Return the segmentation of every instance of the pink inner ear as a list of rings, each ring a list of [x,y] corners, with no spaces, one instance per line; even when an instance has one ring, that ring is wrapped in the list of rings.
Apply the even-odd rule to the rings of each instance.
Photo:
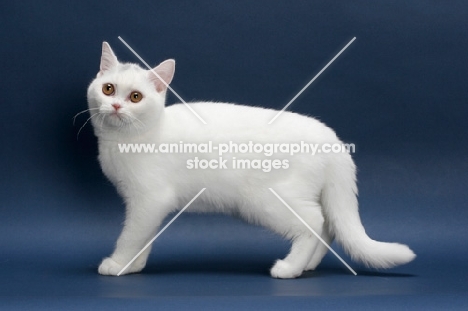
[[[154,85],[158,93],[165,91],[167,87],[171,82],[173,78],[175,69],[175,64],[174,60],[170,59],[163,62],[159,65],[149,72],[150,78]],[[154,75],[155,72],[158,76]]]
[[[112,68],[118,64],[118,61],[110,46],[107,42],[103,42],[102,49],[101,61],[100,66],[100,72],[98,75],[103,74],[101,73]]]
[[[167,86],[153,73],[150,74],[154,77],[152,80],[153,82],[157,92],[159,93],[166,90]],[[159,76],[165,81],[163,76],[162,75],[158,73]]]

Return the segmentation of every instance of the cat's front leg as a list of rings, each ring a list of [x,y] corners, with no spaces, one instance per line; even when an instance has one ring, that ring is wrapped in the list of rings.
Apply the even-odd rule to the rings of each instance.
[[[146,265],[146,260],[148,256],[151,249],[150,245],[132,264],[123,271],[122,270],[130,260],[127,263],[123,264],[113,259],[113,255],[104,259],[99,266],[98,271],[99,274],[104,275],[117,276],[122,271],[121,275],[136,273],[140,272]]]
[[[117,275],[147,244],[155,235],[161,223],[174,206],[175,198],[172,194],[172,191],[166,191],[157,195],[142,195],[128,200],[126,219],[122,232],[117,241],[115,250],[111,256],[103,260],[98,269],[98,272],[103,275]],[[120,275],[140,272],[145,267],[147,259],[151,249],[151,245],[128,267]]]

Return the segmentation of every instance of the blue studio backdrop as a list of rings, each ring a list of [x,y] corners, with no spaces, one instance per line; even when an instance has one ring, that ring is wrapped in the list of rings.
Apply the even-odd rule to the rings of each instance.
[[[468,2],[458,1],[105,1],[13,1],[0,3],[1,126],[0,245],[0,306],[8,308],[117,308],[140,307],[242,309],[307,308],[358,309],[430,307],[467,308],[467,178],[468,60]],[[138,63],[138,59],[117,38],[121,35],[151,66],[171,57],[178,62],[172,86],[186,101],[211,100],[282,109],[353,37],[357,38],[287,110],[314,116],[333,128],[344,141],[356,144],[354,158],[358,166],[361,218],[369,235],[378,240],[406,243],[419,255],[413,263],[387,271],[377,271],[352,263],[359,276],[353,276],[329,253],[317,270],[295,280],[270,279],[268,271],[274,260],[287,254],[289,243],[264,230],[221,215],[183,215],[156,241],[146,269],[140,274],[116,278],[97,275],[98,262],[112,251],[124,217],[124,206],[110,183],[103,177],[98,163],[96,139],[89,124],[76,136],[88,116],[81,114],[73,125],[73,116],[86,108],[86,88],[98,71],[102,41],[108,41],[121,61]],[[168,105],[179,101],[169,93]],[[337,245],[332,246],[350,262]]]

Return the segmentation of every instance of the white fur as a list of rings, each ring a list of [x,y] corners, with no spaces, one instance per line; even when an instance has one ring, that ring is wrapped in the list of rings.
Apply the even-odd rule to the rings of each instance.
[[[285,111],[272,125],[266,125],[278,112],[273,110],[222,103],[190,103],[191,107],[206,121],[206,126],[182,103],[165,107],[166,85],[149,72],[136,65],[119,63],[108,44],[104,42],[100,71],[87,90],[92,123],[99,142],[99,160],[105,174],[117,188],[126,203],[126,221],[113,254],[101,263],[98,273],[115,276],[143,247],[157,232],[159,226],[167,214],[181,208],[203,188],[207,190],[197,199],[207,204],[198,204],[197,212],[214,211],[237,215],[249,222],[262,225],[292,240],[292,249],[285,259],[277,261],[271,270],[271,276],[279,278],[292,278],[300,276],[304,270],[314,270],[328,250],[312,234],[267,188],[272,188],[326,241],[331,243],[334,237],[354,259],[372,267],[387,268],[411,261],[416,256],[407,246],[394,243],[384,243],[371,240],[366,234],[359,218],[354,164],[349,153],[305,155],[274,155],[290,162],[289,168],[273,170],[268,173],[256,169],[192,170],[186,169],[186,161],[196,154],[169,154],[119,153],[117,143],[206,143],[211,140],[214,144],[227,142],[288,143],[303,141],[311,143],[341,143],[335,133],[316,119]],[[171,82],[174,71],[174,60],[169,60],[154,69],[167,84]],[[123,274],[138,272],[144,268],[150,249],[147,249]],[[103,83],[112,83],[116,88],[114,96],[105,96],[101,90]],[[140,91],[144,98],[138,103],[131,103],[128,97],[132,91]],[[261,153],[246,157],[267,158]],[[111,104],[118,104],[122,107],[116,112]],[[204,158],[218,156],[202,154]],[[191,205],[188,210],[196,211]]]

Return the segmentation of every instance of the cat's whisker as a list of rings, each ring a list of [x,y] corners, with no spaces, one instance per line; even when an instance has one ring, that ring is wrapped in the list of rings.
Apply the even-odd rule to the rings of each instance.
[[[119,120],[119,124],[117,128],[119,132],[121,132],[125,133],[124,127],[128,124],[122,120]]]
[[[140,134],[141,136],[140,129],[145,129],[144,123],[136,117],[131,114],[127,112],[122,112],[122,117],[121,121],[122,123],[122,127],[131,123],[132,125],[136,130],[139,136]],[[138,121],[141,125],[135,123],[134,121]]]
[[[101,120],[100,127],[102,131],[103,129],[103,123],[105,119],[106,115],[107,116],[106,114],[100,113],[100,117],[102,117]]]
[[[145,128],[145,124],[140,120],[138,118],[134,116],[129,114],[128,116],[133,120],[131,121],[138,121],[140,125],[140,129],[143,130]],[[134,126],[138,133],[139,136],[140,134],[139,127],[134,123],[136,122],[132,122],[133,126]]]
[[[139,119],[136,117],[134,117],[134,120],[138,121],[141,126],[141,129],[144,129],[145,128],[145,124]]]
[[[101,108],[88,108],[90,109],[86,109],[76,114],[73,118],[73,127],[75,124],[76,118],[80,115],[89,111],[95,110],[99,110]]]
[[[79,137],[79,135],[81,131],[84,127],[91,119],[97,115],[99,115],[102,113],[98,112],[93,114],[85,121],[85,122],[80,128],[77,134],[77,141]]]
[[[133,127],[135,128],[138,134],[138,136],[141,136],[140,132],[138,128],[134,122],[132,122]]]

